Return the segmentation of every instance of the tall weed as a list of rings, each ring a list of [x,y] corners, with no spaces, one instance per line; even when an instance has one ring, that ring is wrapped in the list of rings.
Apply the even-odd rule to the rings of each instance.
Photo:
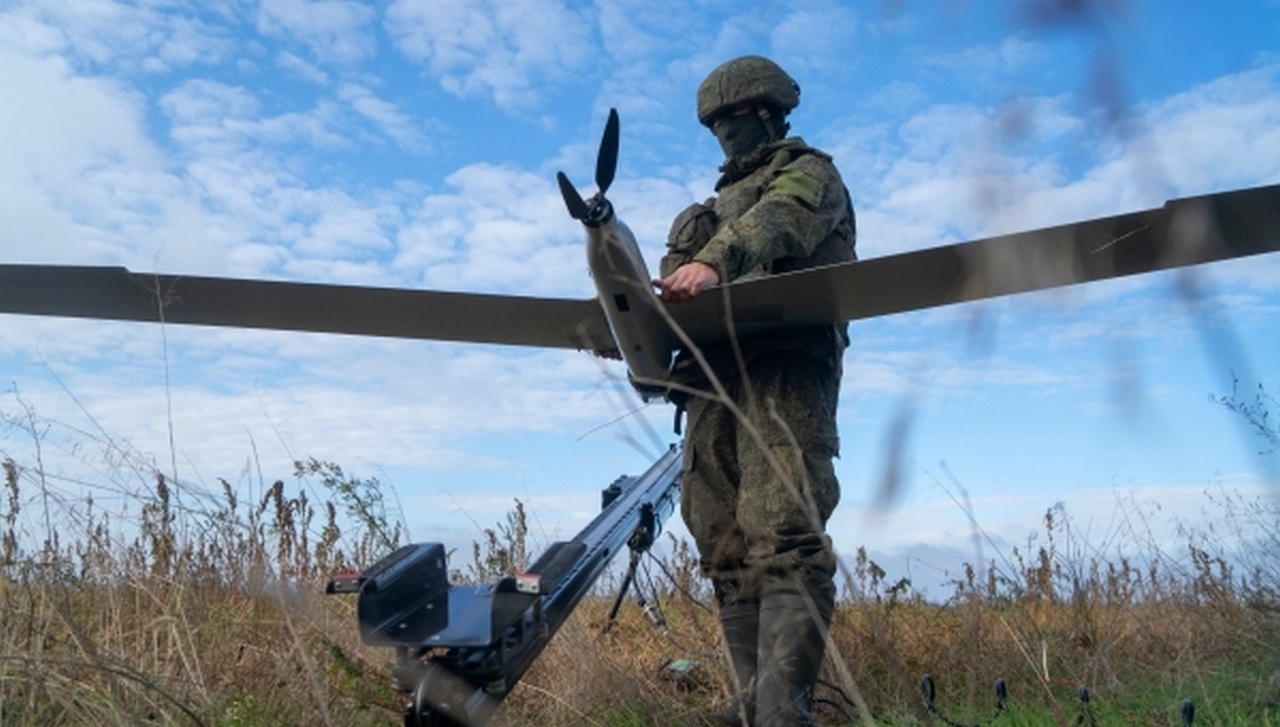
[[[297,462],[292,478],[263,483],[218,481],[213,492],[172,479],[120,442],[63,426],[22,407],[4,414],[0,527],[0,723],[8,724],[391,725],[399,723],[405,697],[390,690],[386,652],[359,643],[352,600],[320,597],[322,584],[336,572],[369,564],[403,542],[404,531],[387,487],[319,459]],[[967,567],[944,600],[928,599],[858,550],[848,563],[819,695],[826,724],[936,724],[921,696],[920,677],[930,673],[937,686],[935,711],[967,722],[991,715],[996,677],[1005,679],[1016,724],[1076,724],[1086,713],[1100,724],[1176,724],[1181,701],[1193,698],[1203,724],[1276,724],[1280,708],[1280,602],[1275,584],[1280,515],[1273,500],[1226,493],[1207,499],[1216,516],[1183,528],[1184,549],[1164,553],[1138,530],[1091,543],[1063,506],[1047,509],[1039,531],[1022,546]],[[690,543],[668,538],[642,565],[632,598],[606,629],[618,576],[605,576],[499,711],[497,724],[668,724],[706,710],[730,692],[712,601]],[[526,568],[533,550],[524,505],[517,500],[511,512],[474,544],[468,569],[453,571],[458,580],[485,582]],[[1076,695],[1083,684],[1092,696],[1087,706]]]

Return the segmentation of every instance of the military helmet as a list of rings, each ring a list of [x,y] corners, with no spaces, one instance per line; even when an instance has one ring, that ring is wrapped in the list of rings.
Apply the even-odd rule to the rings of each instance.
[[[697,91],[697,113],[699,121],[704,125],[710,126],[712,118],[721,111],[741,103],[760,103],[777,107],[786,112],[798,106],[800,87],[781,67],[770,59],[759,56],[744,56],[726,62],[714,69],[700,85]]]

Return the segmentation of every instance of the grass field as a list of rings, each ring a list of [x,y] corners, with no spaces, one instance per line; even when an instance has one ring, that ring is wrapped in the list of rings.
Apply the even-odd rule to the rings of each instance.
[[[39,460],[4,458],[0,523],[0,721],[4,725],[397,725],[406,698],[388,687],[389,650],[363,647],[356,633],[354,599],[321,596],[324,581],[341,569],[373,562],[402,540],[379,481],[352,476],[329,462],[300,462],[290,477],[262,485],[250,500],[225,482],[217,495],[180,487],[113,444],[88,440],[83,448],[100,447],[99,501],[68,498],[72,483],[52,476]],[[1221,513],[1212,532],[1190,528],[1180,552],[1160,552],[1136,542],[1123,557],[1100,560],[1061,508],[1046,511],[1035,550],[1002,553],[990,563],[975,563],[944,600],[925,600],[906,581],[887,583],[882,570],[861,553],[848,563],[819,694],[826,724],[1183,725],[1183,704],[1192,700],[1196,725],[1280,725],[1280,508],[1275,500],[1230,496],[1205,504]],[[665,615],[666,631],[659,630],[631,603],[607,633],[602,627],[618,582],[608,577],[570,620],[498,713],[494,725],[667,725],[707,709],[726,695],[727,679],[707,586],[698,579],[689,543],[668,542],[663,559],[646,562],[640,590]],[[455,580],[485,580],[521,567],[545,544],[529,543],[523,507],[518,504],[469,554],[452,554]],[[923,697],[921,679],[928,673],[936,690],[931,713]],[[1005,708],[997,712],[996,679],[1007,685]]]

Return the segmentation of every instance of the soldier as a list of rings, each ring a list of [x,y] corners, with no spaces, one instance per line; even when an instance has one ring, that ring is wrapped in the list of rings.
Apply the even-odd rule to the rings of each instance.
[[[836,411],[847,325],[839,323],[742,338],[700,350],[705,366],[692,351],[680,351],[673,365],[671,398],[687,415],[681,513],[698,546],[702,573],[712,581],[737,693],[715,716],[721,723],[759,727],[813,724],[812,694],[823,656],[826,628],[834,607],[836,559],[824,528],[840,497],[832,461],[838,453]],[[728,61],[711,72],[697,90],[697,118],[717,137],[726,157],[713,199],[688,207],[673,223],[657,286],[664,301],[677,304],[690,300],[712,286],[752,275],[767,275],[855,259],[855,219],[848,193],[830,157],[788,134],[787,114],[799,104],[799,85],[773,61],[756,55]]]

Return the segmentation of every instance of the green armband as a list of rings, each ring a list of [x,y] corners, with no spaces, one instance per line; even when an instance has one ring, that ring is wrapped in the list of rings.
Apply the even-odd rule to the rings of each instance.
[[[775,178],[770,186],[771,190],[797,199],[813,209],[818,206],[822,183],[819,179],[798,169],[789,169],[781,173]]]

